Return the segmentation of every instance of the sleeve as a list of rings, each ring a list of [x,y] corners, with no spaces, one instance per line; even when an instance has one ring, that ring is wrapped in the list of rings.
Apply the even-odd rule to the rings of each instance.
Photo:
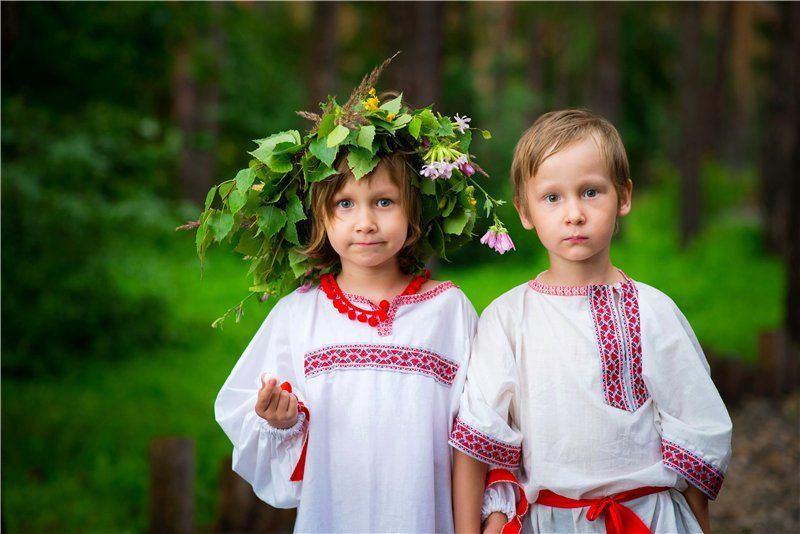
[[[466,383],[460,400],[458,414],[454,422],[449,442],[452,447],[503,472],[516,481],[516,476],[507,470],[520,467],[522,435],[511,421],[511,404],[519,392],[519,383],[510,328],[505,324],[495,306],[490,306],[480,318],[470,352],[470,358],[466,375]],[[502,482],[486,488],[481,511],[482,521],[496,510],[505,514],[511,520],[515,517],[519,502],[512,484]]]
[[[304,397],[294,369],[289,332],[291,321],[287,297],[278,302],[261,326],[245,350],[218,394],[215,404],[215,417],[233,444],[232,469],[251,484],[256,495],[271,506],[279,508],[289,508],[298,506],[302,482],[294,482],[289,479],[301,455],[308,424],[304,413],[299,414],[297,423],[289,429],[278,429],[271,426],[254,412],[261,375],[266,372],[270,377],[277,377],[280,382],[288,381],[301,403]]]
[[[451,446],[474,458],[492,466],[514,469],[520,465],[522,435],[510,421],[512,400],[519,394],[519,384],[512,340],[495,306],[490,306],[479,320],[468,366],[465,387],[460,399],[458,415],[455,419],[449,441]]]
[[[654,317],[654,335],[650,340],[652,350],[645,350],[643,356],[643,377],[656,407],[656,424],[661,434],[664,465],[701,491],[711,500],[715,499],[722,485],[731,453],[732,423],[726,408],[711,378],[709,365],[689,323],[674,303],[667,299],[669,304]]]

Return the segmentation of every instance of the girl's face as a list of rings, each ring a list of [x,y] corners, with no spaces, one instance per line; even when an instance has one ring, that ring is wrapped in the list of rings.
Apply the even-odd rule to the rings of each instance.
[[[331,216],[325,226],[328,239],[332,247],[340,257],[343,270],[352,265],[364,268],[376,268],[384,266],[390,262],[397,263],[397,257],[406,242],[408,234],[409,221],[401,203],[401,191],[391,178],[387,166],[380,163],[370,176],[357,181],[353,177],[334,195]]]
[[[550,255],[569,262],[582,262],[592,259],[598,254],[607,253],[615,230],[616,218],[629,214],[632,183],[628,181],[624,197],[620,200],[602,156],[598,142],[591,136],[571,144],[545,159],[534,177],[529,180],[526,189],[526,211],[517,206],[525,229],[534,229]]]

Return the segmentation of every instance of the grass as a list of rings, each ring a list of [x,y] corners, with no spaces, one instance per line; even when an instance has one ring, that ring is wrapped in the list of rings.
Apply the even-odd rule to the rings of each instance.
[[[213,521],[217,499],[217,482],[222,460],[230,451],[229,442],[213,420],[213,402],[218,389],[270,306],[250,302],[241,325],[229,321],[221,331],[208,328],[211,321],[243,296],[246,288],[241,261],[223,254],[211,254],[201,281],[189,237],[168,236],[155,243],[120,252],[117,260],[120,281],[127,291],[158,293],[168,301],[172,344],[152,351],[134,353],[113,362],[76,364],[68,374],[30,381],[3,380],[3,507],[5,527],[11,532],[140,532],[147,529],[148,444],[155,437],[178,435],[195,439],[197,460],[197,522],[207,526]],[[613,250],[614,259],[630,276],[664,290],[681,306],[704,344],[715,352],[752,360],[759,330],[776,326],[782,319],[783,270],[779,263],[763,254],[756,225],[743,219],[719,217],[687,251],[678,251],[674,236],[664,229],[670,228],[670,204],[655,194],[641,198]],[[437,278],[456,281],[480,310],[504,291],[527,280],[546,267],[543,255],[513,253],[482,264],[444,265]],[[520,248],[536,246],[531,236],[515,235]]]

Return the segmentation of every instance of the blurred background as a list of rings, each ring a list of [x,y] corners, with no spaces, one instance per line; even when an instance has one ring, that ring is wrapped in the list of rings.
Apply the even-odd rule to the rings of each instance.
[[[478,162],[493,176],[487,188],[510,200],[509,168],[515,141],[542,111],[577,105],[603,114],[618,126],[628,149],[635,186],[633,208],[612,248],[613,261],[630,276],[667,292],[686,313],[711,361],[713,376],[735,418],[734,456],[724,490],[711,508],[715,530],[722,532],[790,532],[800,528],[797,367],[800,306],[798,147],[800,88],[800,11],[794,3],[335,3],[2,3],[2,522],[3,532],[234,531],[286,529],[292,516],[259,505],[226,464],[231,446],[212,418],[215,394],[272,303],[248,305],[242,322],[213,331],[209,323],[247,294],[246,266],[234,253],[211,253],[201,276],[192,234],[173,231],[179,224],[196,218],[207,189],[246,166],[252,140],[282,130],[307,127],[295,110],[313,110],[328,92],[344,100],[365,72],[400,49],[377,88],[402,90],[416,107],[435,102],[442,113],[469,115],[474,126],[491,130],[494,138],[473,143]],[[509,202],[503,215],[518,249],[502,257],[475,243],[438,267],[435,277],[455,280],[480,310],[499,294],[546,269],[545,253],[533,234],[524,232]]]

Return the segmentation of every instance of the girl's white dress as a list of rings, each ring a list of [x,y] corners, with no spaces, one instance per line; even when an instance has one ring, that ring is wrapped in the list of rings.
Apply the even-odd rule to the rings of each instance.
[[[604,520],[587,521],[588,508],[563,509],[534,504],[541,489],[573,499],[593,499],[647,486],[674,488],[624,503],[654,532],[697,532],[701,531],[681,492],[688,482],[714,500],[720,490],[731,453],[731,420],[709,374],[706,358],[687,320],[667,296],[652,287],[627,279],[616,285],[550,286],[535,280],[515,288],[495,300],[481,315],[469,366],[467,382],[450,440],[452,446],[492,466],[509,469],[517,476],[532,507],[522,521],[524,532],[604,532]],[[512,486],[503,483],[486,491],[483,514],[500,510],[514,516]]]
[[[453,530],[451,495],[451,452],[447,439],[456,414],[477,316],[466,296],[450,282],[444,282],[423,293],[396,297],[390,304],[387,320],[374,327],[343,316],[318,286],[306,292],[298,290],[279,301],[259,329],[221,389],[215,404],[216,419],[233,443],[233,469],[253,486],[255,493],[268,504],[281,508],[298,507],[295,532],[448,532]],[[311,413],[308,421],[302,415],[293,429],[274,429],[254,412],[262,372],[291,384],[294,392]],[[290,481],[307,435],[307,454],[302,482]],[[376,306],[360,296],[346,295],[354,305],[369,309]]]

